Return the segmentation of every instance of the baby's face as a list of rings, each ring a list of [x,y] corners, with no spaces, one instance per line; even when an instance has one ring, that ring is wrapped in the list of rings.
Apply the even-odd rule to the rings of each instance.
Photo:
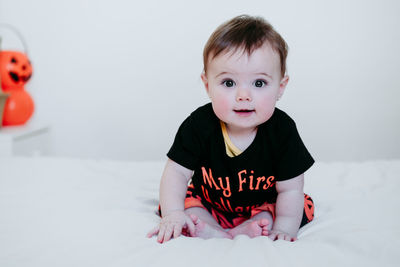
[[[214,112],[218,118],[227,124],[229,130],[233,131],[252,130],[259,125],[267,121],[273,114],[277,99],[282,95],[288,81],[288,76],[281,78],[279,55],[273,50],[268,43],[257,49],[250,56],[241,49],[232,54],[231,52],[221,54],[208,62],[207,73],[202,75],[202,79],[204,83],[208,94],[211,99]]]

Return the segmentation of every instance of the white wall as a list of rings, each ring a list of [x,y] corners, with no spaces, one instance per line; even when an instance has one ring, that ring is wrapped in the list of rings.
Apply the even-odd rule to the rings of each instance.
[[[43,0],[0,0],[0,22],[6,22],[20,29],[28,44],[31,59],[34,65],[34,76],[27,88],[35,100],[36,110],[33,121],[52,124],[52,145],[54,155],[131,160],[163,159],[182,120],[196,107],[208,101],[199,77],[202,69],[202,49],[209,35],[221,23],[239,14],[261,15],[271,22],[290,44],[288,68],[291,79],[285,95],[278,106],[286,111],[296,120],[302,137],[316,159],[322,161],[400,158],[400,112],[399,103],[400,81],[397,76],[400,69],[400,37],[399,2],[386,0],[366,1],[337,0],[333,1],[236,1],[230,0],[172,1],[74,0],[65,1]],[[18,40],[4,33],[3,45],[7,48],[19,48]]]

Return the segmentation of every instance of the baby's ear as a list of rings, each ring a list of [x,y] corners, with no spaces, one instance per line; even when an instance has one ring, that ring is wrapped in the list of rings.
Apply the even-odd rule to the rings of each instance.
[[[204,84],[205,88],[207,92],[208,95],[209,91],[208,79],[204,71],[203,71],[201,75],[201,78]]]
[[[280,84],[279,92],[280,94],[278,95],[282,95],[284,92],[289,80],[289,76],[287,75],[286,75],[281,79]]]

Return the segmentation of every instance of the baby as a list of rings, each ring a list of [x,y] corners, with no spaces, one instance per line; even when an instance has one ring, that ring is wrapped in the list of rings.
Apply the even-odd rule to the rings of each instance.
[[[159,225],[148,233],[148,238],[157,235],[157,241],[163,243],[182,234],[192,237],[211,238],[215,237],[232,238],[242,234],[250,237],[267,236],[273,240],[296,241],[299,228],[312,220],[314,216],[314,206],[311,198],[303,192],[304,172],[312,166],[314,161],[304,145],[297,131],[295,122],[283,111],[275,107],[277,102],[282,96],[289,79],[286,73],[287,44],[268,22],[261,18],[243,15],[234,18],[220,26],[209,38],[203,52],[204,70],[201,77],[211,102],[195,110],[181,125],[177,133],[173,144],[167,155],[168,159],[160,182],[160,205],[159,210],[161,218]]]

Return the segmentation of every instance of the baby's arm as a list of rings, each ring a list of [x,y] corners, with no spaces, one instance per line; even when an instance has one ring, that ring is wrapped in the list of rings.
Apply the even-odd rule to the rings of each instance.
[[[297,235],[300,225],[303,213],[304,205],[304,194],[303,190],[304,182],[304,174],[296,177],[288,180],[276,183],[276,189],[278,193],[276,204],[276,216],[275,221],[269,235],[269,237],[273,240],[281,239],[289,241],[293,241],[297,239]]]
[[[160,204],[162,213],[162,217],[159,225],[147,234],[149,238],[154,235],[158,235],[157,241],[161,243],[168,241],[173,237],[178,237],[181,233],[184,227],[188,228],[191,235],[194,235],[194,225],[191,219],[184,212],[184,201],[186,196],[188,180],[191,178],[192,171],[169,159],[168,159],[161,179],[160,188]]]

